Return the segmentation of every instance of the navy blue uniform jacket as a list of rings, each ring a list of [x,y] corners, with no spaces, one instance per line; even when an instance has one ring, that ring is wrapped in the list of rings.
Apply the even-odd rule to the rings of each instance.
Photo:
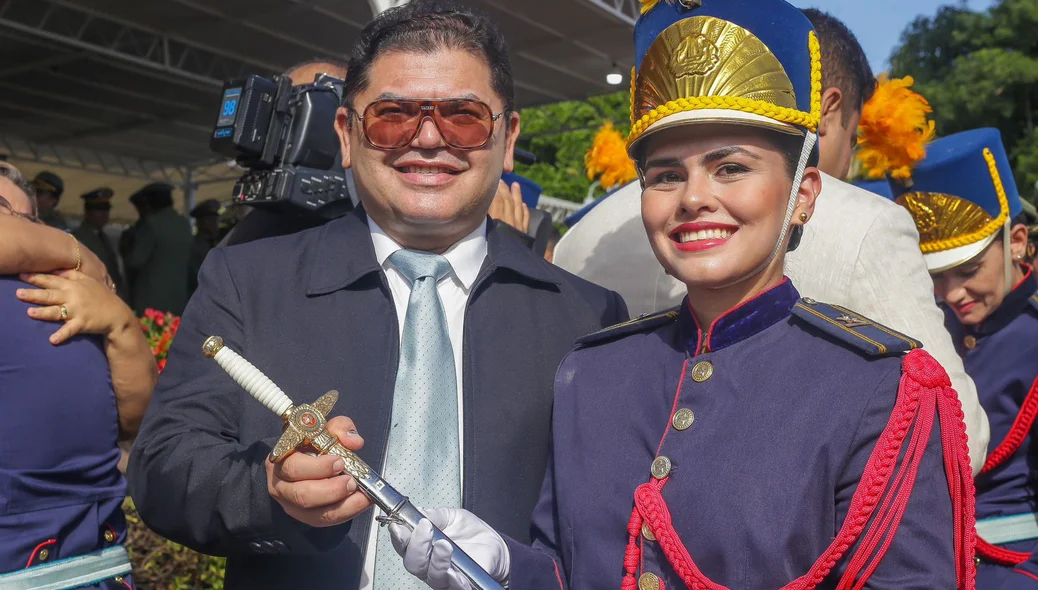
[[[956,318],[951,310],[945,307],[948,327],[963,358],[966,371],[975,381],[982,406],[987,414],[991,425],[991,440],[989,444],[989,459],[983,472],[977,476],[977,503],[976,516],[978,520],[1034,513],[1038,502],[1038,477],[1035,473],[1038,451],[1034,435],[1026,435],[1018,450],[996,465],[992,464],[992,456],[1010,432],[1038,375],[1038,287],[1033,272],[1028,272],[1024,279],[1007,295],[1000,306],[978,326],[967,329]],[[977,588],[983,590],[1038,589],[1038,553],[1018,568],[1001,566],[984,559],[978,568]],[[1038,547],[1038,540],[1032,539],[1003,544],[1003,549],[1032,554]]]
[[[25,311],[32,306],[15,298],[16,289],[33,287],[11,276],[0,276],[0,483],[0,575],[106,549],[126,540],[126,523],[121,507],[127,485],[116,467],[121,456],[117,445],[119,433],[118,414],[107,362],[99,337],[80,335],[57,347],[47,339],[57,329],[55,324],[29,318]],[[112,578],[88,587],[107,590],[132,588],[132,578]]]
[[[565,359],[557,377],[552,461],[534,517],[534,547],[508,540],[511,557],[511,590],[620,588],[626,568],[641,588],[686,588],[654,531],[632,523],[632,502],[646,482],[660,484],[674,530],[703,575],[717,585],[738,590],[776,590],[806,574],[839,534],[867,463],[893,411],[902,375],[902,359],[895,347],[919,345],[854,314],[805,299],[787,281],[718,318],[708,329],[701,331],[687,305],[642,327],[592,338]],[[921,441],[922,457],[907,508],[889,549],[865,588],[896,590],[956,589],[953,510],[942,454],[941,429],[936,423]],[[961,417],[956,427],[959,467],[966,472],[958,481],[970,483]],[[832,588],[848,563],[845,557],[819,587]],[[946,374],[930,359],[935,379],[948,383]],[[632,560],[629,542],[638,548]]]
[[[275,588],[348,589],[358,587],[371,510],[345,525],[312,530],[288,517],[268,495],[263,462],[281,431],[281,420],[245,393],[214,362],[203,357],[200,346],[208,335],[217,335],[275,381],[297,403],[309,401],[334,388],[341,394],[333,414],[350,415],[366,442],[360,456],[380,470],[389,429],[399,345],[397,318],[384,273],[377,263],[363,210],[358,210],[323,226],[293,234],[211,251],[200,273],[199,287],[188,306],[130,459],[129,488],[143,519],[155,531],[199,551],[228,556],[226,588]],[[553,384],[558,364],[578,337],[627,318],[622,298],[547,263],[489,222],[488,255],[470,294],[464,327],[464,506],[499,529],[524,540],[529,536],[530,517],[547,463]]]

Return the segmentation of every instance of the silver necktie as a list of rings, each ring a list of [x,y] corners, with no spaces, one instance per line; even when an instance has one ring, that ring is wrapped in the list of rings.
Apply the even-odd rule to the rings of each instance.
[[[451,271],[450,263],[441,255],[400,249],[391,256],[391,261],[411,285],[400,349],[386,459],[382,474],[420,507],[461,507],[461,499],[457,377],[445,312],[437,291],[437,283]],[[426,586],[406,572],[392,545],[388,528],[381,527],[378,532],[374,580],[374,589],[422,589]]]

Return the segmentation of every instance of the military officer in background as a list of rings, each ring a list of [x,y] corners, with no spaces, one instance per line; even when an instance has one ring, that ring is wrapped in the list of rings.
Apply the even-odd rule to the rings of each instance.
[[[32,184],[35,189],[40,220],[50,226],[65,231],[69,231],[68,225],[62,214],[58,212],[56,208],[64,191],[64,183],[61,177],[51,171],[40,171],[33,180]]]
[[[976,587],[985,590],[1018,590],[1038,588],[1038,516],[1035,512],[1038,490],[1034,469],[1038,456],[1031,428],[1038,412],[1038,284],[1027,258],[1028,232],[1021,200],[998,129],[976,129],[938,139],[928,146],[926,158],[916,164],[908,180],[890,180],[891,190],[913,216],[920,231],[920,246],[946,313],[948,325],[966,369],[975,382],[991,426],[991,439],[987,460],[977,479],[977,552],[980,557]]]
[[[114,192],[111,188],[102,187],[81,195],[84,205],[84,219],[77,229],[72,232],[81,244],[93,252],[104,264],[111,278],[120,297],[128,302],[128,295],[119,264],[118,255],[105,229],[109,222],[111,206],[111,202]]]
[[[135,227],[128,253],[123,260],[127,268],[135,273],[131,288],[132,306],[139,317],[149,308],[181,315],[188,299],[188,268],[192,238],[189,220],[173,208],[173,186],[163,183],[154,183],[141,188],[131,199],[141,201],[142,218]]]
[[[196,232],[193,238],[190,255],[188,281],[189,296],[194,292],[198,285],[198,273],[208,252],[220,242],[220,216],[222,209],[220,202],[215,199],[208,199],[195,206],[190,213],[191,217],[195,219]]]

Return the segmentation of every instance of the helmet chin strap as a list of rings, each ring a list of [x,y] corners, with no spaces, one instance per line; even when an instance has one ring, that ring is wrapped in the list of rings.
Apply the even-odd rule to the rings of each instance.
[[[1011,242],[1010,232],[1012,220],[1007,218],[1003,230],[1004,268],[1005,281],[1004,284],[1004,295],[1008,295],[1013,289],[1013,268],[1011,249],[1010,250]]]
[[[797,204],[801,184],[809,160],[818,137],[814,132],[807,131],[805,137],[802,150],[796,172],[794,176],[780,233],[776,243],[768,258],[750,272],[735,280],[713,288],[719,289],[738,284],[756,275],[765,269],[772,263],[782,250],[787,236],[791,227],[790,223]]]

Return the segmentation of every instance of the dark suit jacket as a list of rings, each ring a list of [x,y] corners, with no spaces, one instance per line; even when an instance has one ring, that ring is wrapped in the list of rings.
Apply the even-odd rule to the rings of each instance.
[[[291,519],[268,495],[263,464],[281,430],[281,420],[246,394],[212,361],[204,358],[200,348],[206,336],[217,335],[273,379],[296,403],[309,402],[332,388],[341,392],[334,414],[350,415],[367,444],[359,454],[379,471],[389,429],[399,344],[397,319],[386,278],[377,262],[362,209],[322,226],[294,234],[211,251],[202,268],[199,289],[189,303],[130,461],[129,484],[139,512],[150,527],[171,539],[206,553],[228,555],[227,588],[275,588],[350,589],[358,586],[372,511],[342,526],[314,530]],[[463,369],[464,421],[464,506],[499,530],[521,540],[529,539],[530,517],[546,467],[554,377],[558,364],[579,336],[626,319],[626,307],[619,296],[546,263],[490,221],[487,258],[471,292],[466,313]]]

